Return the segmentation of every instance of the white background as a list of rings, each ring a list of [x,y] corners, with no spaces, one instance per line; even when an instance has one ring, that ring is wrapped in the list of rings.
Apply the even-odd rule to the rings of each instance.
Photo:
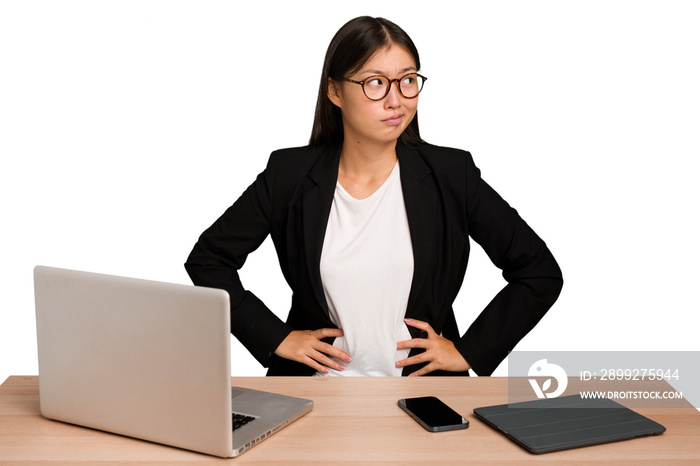
[[[37,374],[32,268],[40,264],[190,284],[182,265],[199,234],[252,182],[274,148],[303,145],[308,141],[323,57],[331,37],[344,22],[358,15],[386,16],[411,34],[421,54],[423,72],[428,78],[419,109],[422,136],[429,142],[471,150],[485,179],[512,204],[549,245],[564,271],[565,288],[554,308],[517,348],[523,350],[700,350],[698,331],[698,159],[700,152],[700,8],[696,2],[664,1],[317,2],[0,1],[0,216],[0,381],[12,374]],[[477,245],[456,308],[462,331],[505,282]],[[269,241],[247,261],[242,281],[282,317],[291,300]],[[233,375],[262,375],[265,371],[236,343],[233,348]],[[505,375],[504,364],[495,374]]]

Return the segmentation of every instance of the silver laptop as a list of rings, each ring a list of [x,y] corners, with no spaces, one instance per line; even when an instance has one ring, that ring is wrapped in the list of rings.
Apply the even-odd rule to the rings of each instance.
[[[231,386],[230,365],[230,311],[228,294],[224,290],[158,282],[38,266],[34,273],[39,365],[40,404],[42,414],[48,418],[222,457],[235,457],[313,409],[313,401]]]

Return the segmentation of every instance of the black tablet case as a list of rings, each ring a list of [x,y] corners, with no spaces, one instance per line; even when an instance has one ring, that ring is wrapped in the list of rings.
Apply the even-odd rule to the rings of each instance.
[[[635,438],[661,434],[666,430],[664,426],[641,415],[609,399],[583,399],[579,394],[564,397],[477,408],[472,411],[480,419],[492,427],[498,430],[529,451],[538,454]]]

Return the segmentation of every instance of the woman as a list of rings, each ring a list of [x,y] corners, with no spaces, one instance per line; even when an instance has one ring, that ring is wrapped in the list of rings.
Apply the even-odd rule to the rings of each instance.
[[[194,284],[225,289],[231,297],[231,331],[263,366],[269,367],[268,375],[467,375],[470,368],[480,375],[490,375],[516,343],[529,332],[556,300],[562,285],[561,271],[544,243],[505,201],[482,180],[469,152],[429,145],[420,138],[417,117],[418,95],[424,83],[418,52],[408,35],[396,25],[382,18],[359,17],[345,24],[332,39],[325,58],[310,146],[274,151],[265,170],[241,196],[199,239],[185,265]],[[469,235],[482,246],[508,282],[463,335],[459,335],[452,305],[464,278],[469,254]],[[283,322],[254,295],[242,287],[237,271],[268,235],[272,237],[285,278],[294,293],[287,322]]]

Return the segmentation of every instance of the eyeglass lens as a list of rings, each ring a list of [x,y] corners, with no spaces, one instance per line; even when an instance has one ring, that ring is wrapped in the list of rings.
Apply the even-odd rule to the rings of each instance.
[[[373,100],[379,100],[383,98],[387,95],[391,82],[386,76],[372,76],[365,80],[363,86],[364,91],[367,97]],[[421,90],[424,82],[424,78],[417,74],[408,74],[397,80],[397,84],[402,95],[406,98],[413,98],[417,96]]]

